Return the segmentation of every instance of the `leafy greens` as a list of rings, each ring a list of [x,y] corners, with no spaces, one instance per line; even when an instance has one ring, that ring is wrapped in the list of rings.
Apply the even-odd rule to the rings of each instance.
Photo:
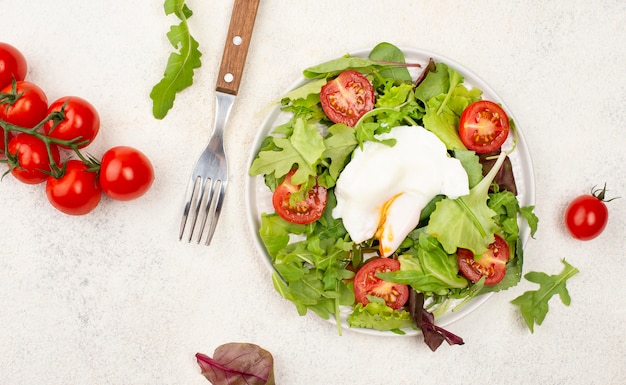
[[[520,311],[531,333],[534,332],[534,324],[541,325],[546,316],[549,309],[549,301],[553,296],[558,294],[563,304],[569,306],[571,302],[570,296],[565,283],[580,270],[567,263],[563,258],[562,262],[564,266],[563,270],[560,274],[554,275],[548,275],[542,272],[529,272],[524,276],[528,281],[536,283],[540,285],[539,289],[534,291],[528,291],[511,301],[515,305],[519,306]]]
[[[165,0],[164,7],[165,15],[175,14],[180,21],[178,25],[171,26],[167,36],[170,43],[177,51],[170,54],[163,77],[153,88],[149,96],[153,101],[153,114],[155,118],[162,119],[166,116],[168,112],[173,106],[176,94],[192,85],[193,81],[194,70],[201,66],[200,58],[202,54],[199,50],[199,45],[190,32],[187,20],[193,15],[192,10],[186,5],[185,0]]]
[[[420,77],[419,84],[413,83],[408,68],[415,65],[406,63],[403,52],[389,43],[381,43],[372,50],[368,58],[347,55],[306,69],[303,73],[310,81],[286,94],[281,100],[281,109],[292,116],[287,121],[277,126],[264,141],[249,170],[250,175],[263,175],[267,186],[272,192],[291,168],[298,168],[291,183],[302,184],[299,191],[303,194],[316,183],[328,189],[328,202],[322,218],[308,226],[291,224],[273,213],[262,213],[260,233],[274,268],[272,279],[276,292],[293,303],[301,316],[311,311],[326,319],[334,317],[341,335],[340,307],[352,306],[348,321],[350,326],[404,333],[402,329],[420,328],[428,345],[434,350],[445,340],[451,344],[463,344],[463,339],[433,324],[435,316],[445,311],[453,300],[466,301],[479,294],[506,289],[516,285],[521,277],[523,257],[522,242],[519,238],[518,217],[526,218],[534,235],[538,224],[532,207],[521,207],[515,195],[509,191],[494,189],[494,181],[500,181],[502,164],[509,160],[503,152],[488,172],[482,170],[484,161],[462,144],[457,131],[460,115],[469,104],[481,99],[482,90],[465,87],[463,76],[445,64],[430,62]],[[422,126],[439,137],[452,155],[458,158],[469,176],[470,194],[456,200],[437,195],[423,210],[419,225],[403,242],[396,253],[402,267],[397,271],[378,274],[385,281],[408,284],[419,300],[408,310],[394,310],[374,297],[366,306],[356,304],[351,279],[354,273],[377,248],[377,241],[371,240],[358,244],[353,243],[341,220],[333,218],[331,213],[336,204],[333,188],[341,172],[351,158],[353,151],[367,141],[378,140],[375,136],[401,125]],[[330,122],[320,107],[319,92],[329,79],[348,69],[357,70],[366,75],[376,89],[376,104],[353,128]],[[494,238],[494,233],[502,234],[514,251],[507,265],[507,276],[498,284],[487,288],[482,281],[472,283],[459,274],[456,253],[458,247],[468,248],[477,253],[485,251]]]

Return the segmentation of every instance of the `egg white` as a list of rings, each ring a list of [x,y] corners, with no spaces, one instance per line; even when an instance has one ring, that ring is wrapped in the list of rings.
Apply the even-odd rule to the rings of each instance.
[[[417,226],[422,209],[437,195],[442,194],[454,199],[469,193],[468,179],[467,174],[459,161],[449,156],[444,145],[437,136],[422,127],[414,126],[398,126],[387,133],[376,136],[379,140],[396,139],[395,146],[390,146],[376,142],[365,142],[362,149],[356,149],[351,160],[339,176],[335,189],[337,204],[332,213],[334,218],[342,218],[345,227],[354,242],[359,243],[375,237],[379,241],[381,254],[386,257],[392,255],[409,233]]]

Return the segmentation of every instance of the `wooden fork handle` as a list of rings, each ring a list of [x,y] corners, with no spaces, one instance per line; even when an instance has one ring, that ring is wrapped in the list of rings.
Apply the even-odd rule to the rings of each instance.
[[[233,8],[228,32],[218,76],[216,90],[222,92],[234,95],[237,95],[251,38],[256,15],[260,0],[235,0]]]

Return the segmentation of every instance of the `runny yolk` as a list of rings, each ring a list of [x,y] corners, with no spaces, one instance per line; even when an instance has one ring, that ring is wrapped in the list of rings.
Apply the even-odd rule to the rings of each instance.
[[[383,233],[385,230],[385,226],[387,219],[387,214],[390,207],[393,203],[399,196],[404,193],[400,192],[389,199],[383,204],[380,211],[380,215],[377,229],[374,236],[379,242],[379,252],[383,256],[392,251],[390,246],[384,246],[393,241],[394,235],[391,226],[387,230],[386,239],[387,243],[383,241]]]

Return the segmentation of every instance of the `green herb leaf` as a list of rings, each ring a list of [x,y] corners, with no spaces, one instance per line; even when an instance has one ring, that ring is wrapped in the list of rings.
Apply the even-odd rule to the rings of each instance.
[[[201,66],[200,56],[202,55],[198,48],[200,46],[190,33],[187,21],[193,14],[191,10],[186,5],[184,0],[166,0],[164,6],[166,15],[174,14],[181,20],[180,24],[171,26],[167,35],[168,39],[172,45],[177,51],[170,54],[163,77],[153,88],[149,96],[153,101],[153,114],[155,118],[162,119],[166,116],[168,112],[173,106],[176,94],[192,85],[193,81],[194,70]]]
[[[564,269],[559,275],[548,275],[542,272],[529,272],[524,276],[528,281],[536,283],[540,285],[539,289],[535,291],[528,291],[516,298],[511,302],[519,307],[522,315],[531,332],[534,332],[534,324],[541,325],[546,316],[549,309],[548,302],[554,295],[558,294],[564,305],[569,306],[571,301],[566,285],[567,280],[579,272],[579,270],[568,263],[563,258]]]

